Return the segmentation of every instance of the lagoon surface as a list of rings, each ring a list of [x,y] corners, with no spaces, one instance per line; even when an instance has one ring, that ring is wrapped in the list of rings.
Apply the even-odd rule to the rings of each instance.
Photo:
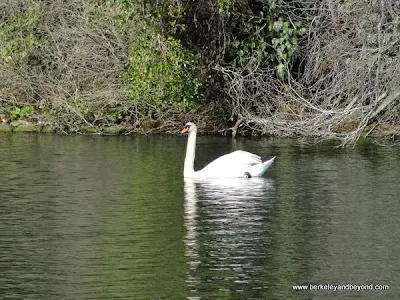
[[[203,181],[183,180],[182,173],[186,142],[185,136],[69,136],[25,134],[0,134],[0,299],[7,299],[297,299],[400,299],[400,148],[366,144],[347,149],[334,149],[332,145],[315,145],[299,140],[265,139],[258,140],[203,136],[198,137],[196,164],[198,168],[220,155],[236,149],[244,149],[266,157],[278,156],[264,178]],[[295,291],[294,285],[310,287],[313,291]],[[337,283],[348,290],[332,290]]]

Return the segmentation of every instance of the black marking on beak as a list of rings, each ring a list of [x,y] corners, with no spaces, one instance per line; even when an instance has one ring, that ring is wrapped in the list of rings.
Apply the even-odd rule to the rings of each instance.
[[[189,124],[186,124],[183,129],[182,128],[181,134],[187,134],[189,132],[190,126]]]

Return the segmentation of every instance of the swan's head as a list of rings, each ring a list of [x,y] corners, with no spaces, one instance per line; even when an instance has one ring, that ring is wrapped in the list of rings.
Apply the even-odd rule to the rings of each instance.
[[[188,122],[184,127],[181,132],[181,134],[194,132],[197,131],[197,128],[195,124],[191,122]]]

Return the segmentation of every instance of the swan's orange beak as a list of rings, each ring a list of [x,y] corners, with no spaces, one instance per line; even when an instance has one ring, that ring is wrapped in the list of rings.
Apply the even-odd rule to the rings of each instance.
[[[182,129],[181,134],[187,133],[188,132],[190,127],[186,126]]]

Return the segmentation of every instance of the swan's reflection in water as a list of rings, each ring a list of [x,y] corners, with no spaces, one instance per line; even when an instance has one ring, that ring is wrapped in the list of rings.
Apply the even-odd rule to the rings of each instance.
[[[215,179],[211,180],[185,179],[184,185],[185,197],[185,225],[186,229],[185,244],[189,270],[187,280],[194,296],[187,299],[196,299],[196,296],[201,296],[201,292],[216,292],[216,296],[220,296],[224,293],[248,293],[249,289],[253,290],[253,294],[266,288],[266,282],[262,279],[262,275],[265,271],[266,249],[268,242],[268,231],[270,215],[273,207],[274,191],[274,183],[271,179],[259,178],[237,178],[233,179]]]

